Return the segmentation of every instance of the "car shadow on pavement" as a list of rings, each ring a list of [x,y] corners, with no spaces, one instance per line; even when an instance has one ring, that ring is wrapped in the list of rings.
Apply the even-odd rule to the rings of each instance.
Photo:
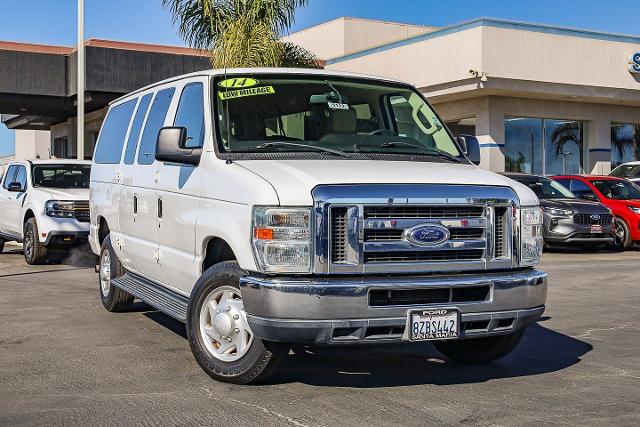
[[[447,360],[429,343],[354,346],[348,347],[294,347],[277,371],[262,384],[266,385],[298,382],[315,386],[368,388],[405,386],[423,384],[447,385],[484,382],[496,379],[538,375],[558,371],[579,363],[582,357],[593,348],[591,344],[542,326],[550,317],[544,317],[528,328],[520,344],[510,355],[494,363],[482,365],[471,365],[457,364]],[[186,339],[186,330],[184,324],[140,302],[134,306],[134,310],[142,312],[148,318]]]
[[[267,380],[269,384],[296,382],[319,386],[372,388],[377,387],[391,387],[424,384],[446,385],[484,382],[495,379],[530,376],[558,371],[579,363],[582,357],[593,348],[590,344],[544,327],[540,324],[534,324],[528,328],[519,346],[508,356],[494,363],[482,365],[457,364],[446,359],[429,343],[413,344],[401,344],[383,347],[377,346],[358,347],[346,349],[334,348],[308,348],[304,351],[299,350],[287,360],[275,375]]]

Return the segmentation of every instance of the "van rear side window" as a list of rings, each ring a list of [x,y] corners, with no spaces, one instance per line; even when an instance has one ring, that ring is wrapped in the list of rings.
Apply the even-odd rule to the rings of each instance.
[[[134,119],[129,134],[127,145],[125,152],[124,161],[125,164],[133,164],[135,157],[143,122],[148,110],[148,109],[152,95],[151,93],[142,97],[138,105]]]
[[[116,164],[120,163],[126,135],[134,108],[137,100],[133,99],[110,109],[100,132],[94,156],[95,163],[100,164]]]
[[[148,165],[153,163],[155,159],[155,149],[159,130],[163,127],[166,116],[175,88],[168,88],[160,91],[156,94],[148,114],[141,140],[138,158],[138,164],[144,165]]]

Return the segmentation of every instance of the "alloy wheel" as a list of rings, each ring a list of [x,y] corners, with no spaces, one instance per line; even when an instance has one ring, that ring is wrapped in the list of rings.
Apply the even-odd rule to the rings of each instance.
[[[31,259],[33,254],[34,248],[34,235],[33,230],[31,227],[27,227],[25,235],[24,245],[23,249],[26,257],[27,259]]]

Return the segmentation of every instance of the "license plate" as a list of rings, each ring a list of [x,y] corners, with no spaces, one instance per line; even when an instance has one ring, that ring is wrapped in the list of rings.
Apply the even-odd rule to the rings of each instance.
[[[458,338],[460,334],[459,327],[459,311],[456,309],[432,309],[428,310],[411,311],[409,314],[409,328],[410,326],[409,339],[412,341],[437,340]]]
[[[602,225],[591,225],[590,229],[591,233],[602,233],[603,230]]]

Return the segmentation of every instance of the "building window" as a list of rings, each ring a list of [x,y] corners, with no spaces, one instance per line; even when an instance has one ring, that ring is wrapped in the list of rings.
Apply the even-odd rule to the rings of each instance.
[[[59,158],[63,159],[68,158],[76,158],[75,149],[75,145],[70,141],[68,137],[64,136],[62,137],[58,137],[53,140],[53,155],[55,158]]]
[[[456,137],[462,135],[476,136],[476,121],[475,117],[458,120],[445,122],[447,126],[455,138]]]
[[[582,122],[569,120],[533,118],[509,117],[505,119],[505,171],[512,172],[530,173],[545,175],[582,173],[584,169],[584,126]]]
[[[611,165],[612,169],[623,163],[640,160],[640,124],[611,123]]]

